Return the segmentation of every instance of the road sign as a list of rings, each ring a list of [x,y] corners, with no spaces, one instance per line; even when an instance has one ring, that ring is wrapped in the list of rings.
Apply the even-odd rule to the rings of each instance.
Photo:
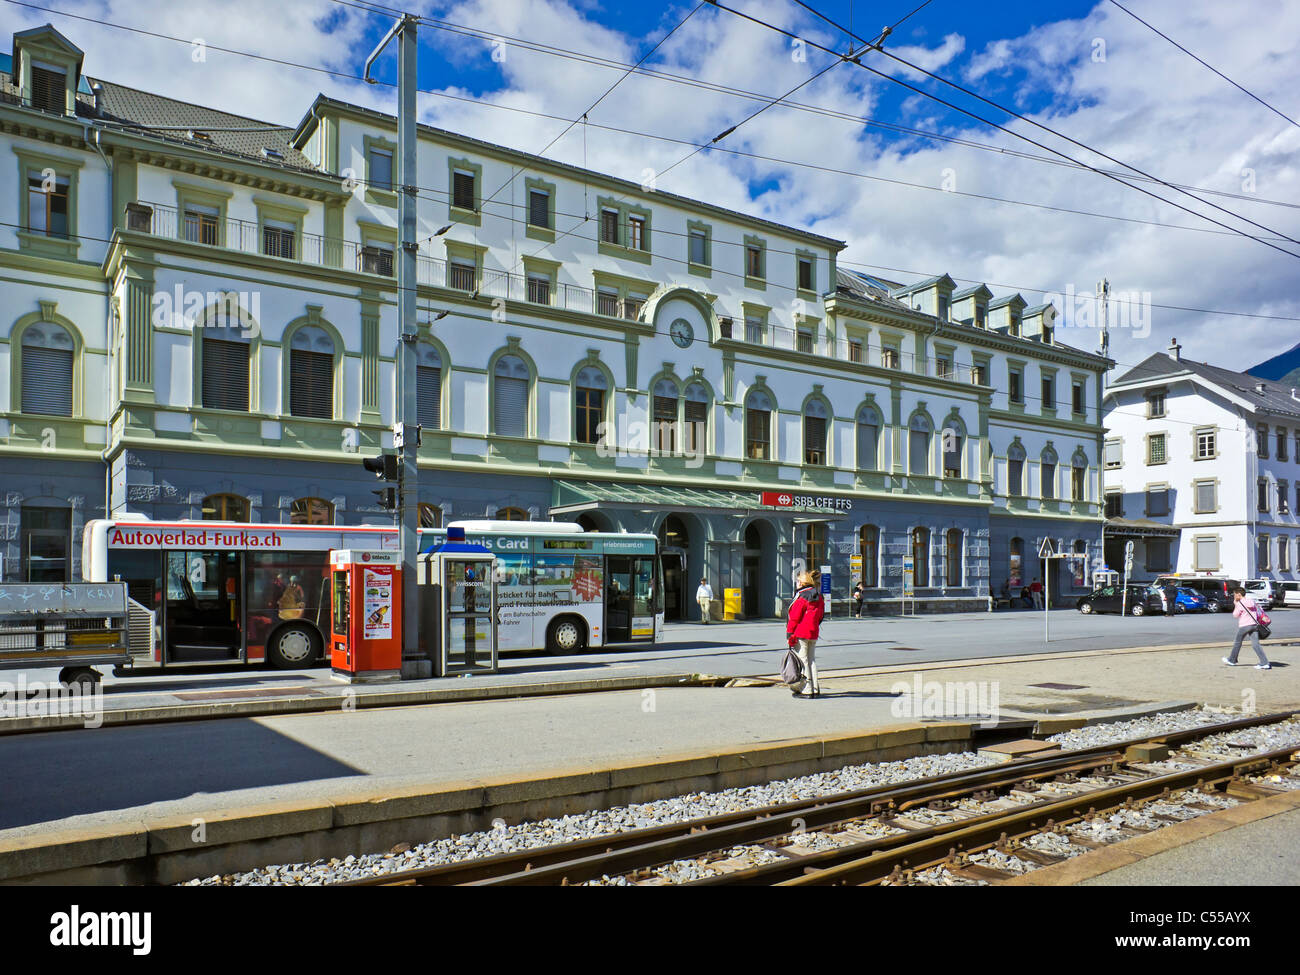
[[[1043,559],[1052,557],[1056,554],[1054,544],[1052,538],[1044,538],[1040,544],[1038,552],[1039,558]]]
[[[1127,558],[1131,559],[1134,552],[1134,542],[1130,540],[1126,542],[1125,549],[1125,553]]]

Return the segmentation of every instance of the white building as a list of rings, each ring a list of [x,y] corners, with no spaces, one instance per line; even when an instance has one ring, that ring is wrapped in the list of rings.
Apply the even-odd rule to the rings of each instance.
[[[1134,573],[1140,575],[1170,570],[1248,578],[1295,579],[1300,529],[1300,394],[1294,389],[1182,357],[1176,343],[1167,352],[1154,354],[1109,384],[1105,400],[1106,558],[1110,568],[1122,569],[1124,542],[1135,542]]]

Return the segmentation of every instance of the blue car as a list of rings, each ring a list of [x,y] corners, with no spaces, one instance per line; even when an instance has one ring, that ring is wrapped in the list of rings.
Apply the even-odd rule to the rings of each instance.
[[[1208,602],[1204,596],[1197,592],[1185,587],[1178,587],[1175,604],[1175,613],[1192,612],[1205,612],[1208,607]]]

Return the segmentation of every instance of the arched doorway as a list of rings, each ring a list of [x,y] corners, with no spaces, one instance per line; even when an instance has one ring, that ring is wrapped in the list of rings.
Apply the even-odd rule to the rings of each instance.
[[[593,532],[598,532],[603,530],[595,517],[589,514],[582,514],[576,519],[576,523],[583,528],[584,531]]]
[[[742,595],[742,614],[748,619],[770,616],[776,612],[777,585],[776,556],[777,540],[775,531],[769,522],[757,519],[746,526],[743,536],[743,553],[741,583]]]
[[[660,555],[663,579],[665,619],[669,621],[686,619],[687,591],[689,584],[685,577],[690,546],[690,535],[684,520],[678,516],[670,514],[662,522],[659,529]]]

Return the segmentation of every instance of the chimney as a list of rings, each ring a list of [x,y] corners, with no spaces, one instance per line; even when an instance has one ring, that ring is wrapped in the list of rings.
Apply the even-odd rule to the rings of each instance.
[[[1181,346],[1177,343],[1176,338],[1173,338],[1168,349],[1168,353],[1175,361],[1181,361]]]
[[[1256,384],[1255,389],[1257,393],[1262,394],[1266,392],[1267,388],[1265,383],[1260,382]]]

